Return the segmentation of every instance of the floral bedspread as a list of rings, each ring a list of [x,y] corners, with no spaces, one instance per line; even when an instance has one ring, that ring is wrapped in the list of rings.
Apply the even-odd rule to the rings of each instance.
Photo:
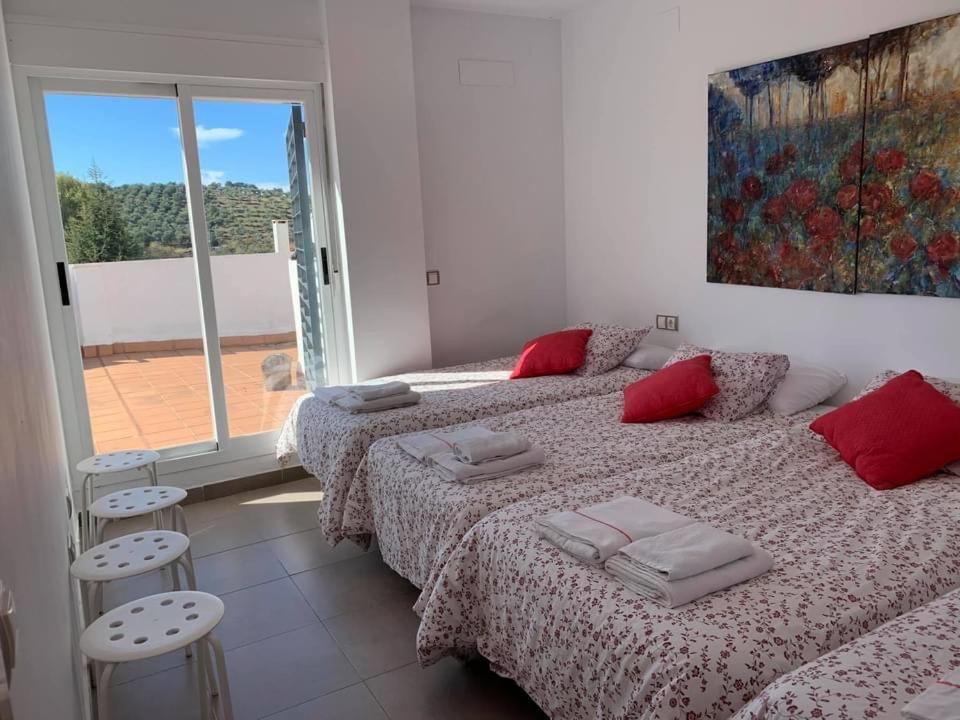
[[[546,464],[506,477],[469,486],[443,481],[437,473],[400,450],[395,438],[374,442],[353,480],[345,507],[342,534],[363,543],[376,532],[382,557],[394,570],[425,591],[416,607],[424,604],[437,573],[469,528],[491,512],[549,491],[673,461],[720,446],[736,443],[763,433],[813,419],[827,410],[823,407],[787,419],[765,411],[732,423],[716,422],[696,415],[652,424],[621,424],[623,396],[620,392],[529,409],[471,423],[498,431],[515,431],[546,451]]]
[[[422,664],[429,664],[448,654],[479,650],[499,672],[516,680],[552,718],[702,719],[730,717],[777,678],[960,585],[960,481],[946,473],[894,490],[876,492],[859,479],[831,448],[805,429],[791,428],[660,466],[550,493],[497,511],[475,525],[447,561],[423,610],[417,648]],[[633,594],[601,569],[585,566],[532,534],[531,521],[540,514],[608,500],[623,495],[638,496],[755,541],[773,555],[776,567],[765,575],[680,608],[667,609]]]
[[[766,689],[736,716],[737,720],[784,720],[795,718],[829,718],[833,720],[900,720],[902,708],[936,681],[960,668],[960,591],[956,591],[902,616],[860,638],[780,678]]]
[[[381,438],[454,424],[507,413],[525,408],[552,404],[572,399],[617,391],[650,373],[622,366],[597,376],[558,375],[518,380],[507,380],[516,358],[501,359],[391,377],[383,380],[402,379],[423,395],[419,405],[376,413],[352,414],[320,401],[311,395],[304,397],[293,409],[278,442],[278,457],[283,462],[293,451],[298,454],[305,469],[324,483],[324,495],[319,512],[321,526],[329,542],[336,543],[341,540],[342,513],[353,478],[370,445]],[[295,448],[289,441],[296,436]]]

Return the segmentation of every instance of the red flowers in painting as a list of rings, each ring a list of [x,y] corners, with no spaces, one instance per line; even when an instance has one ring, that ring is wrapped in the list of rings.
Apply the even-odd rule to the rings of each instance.
[[[891,241],[890,245],[892,253],[902,262],[907,262],[914,254],[918,248],[918,244],[914,237],[908,233],[904,232],[895,236]]]
[[[880,212],[889,206],[893,200],[893,192],[886,184],[873,182],[875,183],[867,183],[863,186],[861,194],[861,203],[863,208],[866,212],[875,213]]]
[[[788,161],[792,162],[797,158],[799,151],[796,145],[792,143],[787,143],[783,148],[782,154]]]
[[[922,201],[930,201],[938,199],[941,195],[943,191],[942,184],[939,175],[929,170],[920,169],[913,177],[910,181],[909,186],[910,194],[915,200]]]
[[[893,148],[887,148],[877,152],[874,158],[874,166],[880,174],[889,175],[895,174],[905,168],[907,160],[906,154],[900,150]]]
[[[836,202],[839,207],[844,210],[849,210],[855,207],[857,203],[859,195],[859,188],[854,184],[847,184],[840,188],[836,195]]]
[[[784,156],[779,154],[774,154],[769,157],[765,166],[766,173],[769,175],[778,175],[782,173],[786,166],[786,161]]]
[[[776,225],[782,223],[789,208],[787,201],[783,196],[775,196],[767,201],[764,205],[762,212],[763,219],[767,224]]]
[[[791,207],[798,213],[805,213],[812,209],[818,201],[819,193],[819,189],[816,183],[810,179],[801,178],[793,182],[787,189],[785,195]]]
[[[943,269],[951,265],[960,258],[960,242],[955,234],[945,232],[936,236],[927,247],[927,255],[930,261],[936,263]]]
[[[725,198],[722,202],[722,214],[727,223],[732,224],[739,222],[743,219],[745,212],[743,205],[738,201],[732,198]]]
[[[833,243],[839,236],[843,226],[843,222],[840,216],[833,208],[824,205],[808,213],[804,218],[804,226],[810,236],[819,244]]]
[[[763,196],[764,188],[759,178],[754,175],[750,175],[743,180],[741,188],[741,195],[745,200],[752,201],[758,200]]]

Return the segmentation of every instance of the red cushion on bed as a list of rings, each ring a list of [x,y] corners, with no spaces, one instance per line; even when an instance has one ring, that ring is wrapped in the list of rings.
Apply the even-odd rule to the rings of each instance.
[[[675,363],[647,377],[628,386],[624,391],[624,406],[621,423],[647,423],[682,416],[700,408],[720,392],[711,372],[711,356],[701,355],[693,358]]]
[[[561,331],[538,337],[525,344],[519,359],[510,377],[512,379],[569,373],[579,368],[585,361],[587,344],[593,331],[589,329],[574,329]]]
[[[960,458],[960,406],[924,380],[919,372],[912,370],[891,380],[878,389],[819,418],[810,425],[810,429],[824,437],[865,482],[877,489],[884,490],[911,483],[929,475]]]

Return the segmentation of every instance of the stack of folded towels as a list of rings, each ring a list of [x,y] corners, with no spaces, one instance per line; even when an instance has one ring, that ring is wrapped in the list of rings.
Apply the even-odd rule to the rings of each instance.
[[[902,710],[902,716],[908,720],[960,720],[960,671],[954,671],[936,682],[906,705]]]
[[[588,564],[602,566],[631,590],[670,608],[684,605],[708,594],[740,583],[769,571],[773,565],[771,555],[746,540],[637,498],[623,497],[618,499],[572,511],[561,512],[538,518],[534,525],[538,534],[565,552]]]
[[[379,384],[347,386],[335,386],[320,388],[314,391],[314,395],[323,401],[353,413],[366,413],[410,406],[419,403],[421,397],[419,393],[412,391],[409,384],[401,381],[395,381]]]
[[[545,462],[545,455],[542,449],[532,446],[528,440],[514,433],[493,431],[481,426],[473,426],[451,431],[428,431],[406,436],[398,440],[399,447],[421,462],[435,468],[444,480],[467,485],[510,475]]]

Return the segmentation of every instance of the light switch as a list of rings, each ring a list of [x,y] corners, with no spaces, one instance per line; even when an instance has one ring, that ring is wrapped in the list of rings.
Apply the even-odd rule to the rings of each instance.
[[[440,284],[440,275],[438,270],[428,270],[426,273],[426,280],[428,286],[435,286]]]
[[[656,328],[660,330],[673,331],[679,331],[679,321],[678,316],[664,315],[658,315],[656,317]]]

